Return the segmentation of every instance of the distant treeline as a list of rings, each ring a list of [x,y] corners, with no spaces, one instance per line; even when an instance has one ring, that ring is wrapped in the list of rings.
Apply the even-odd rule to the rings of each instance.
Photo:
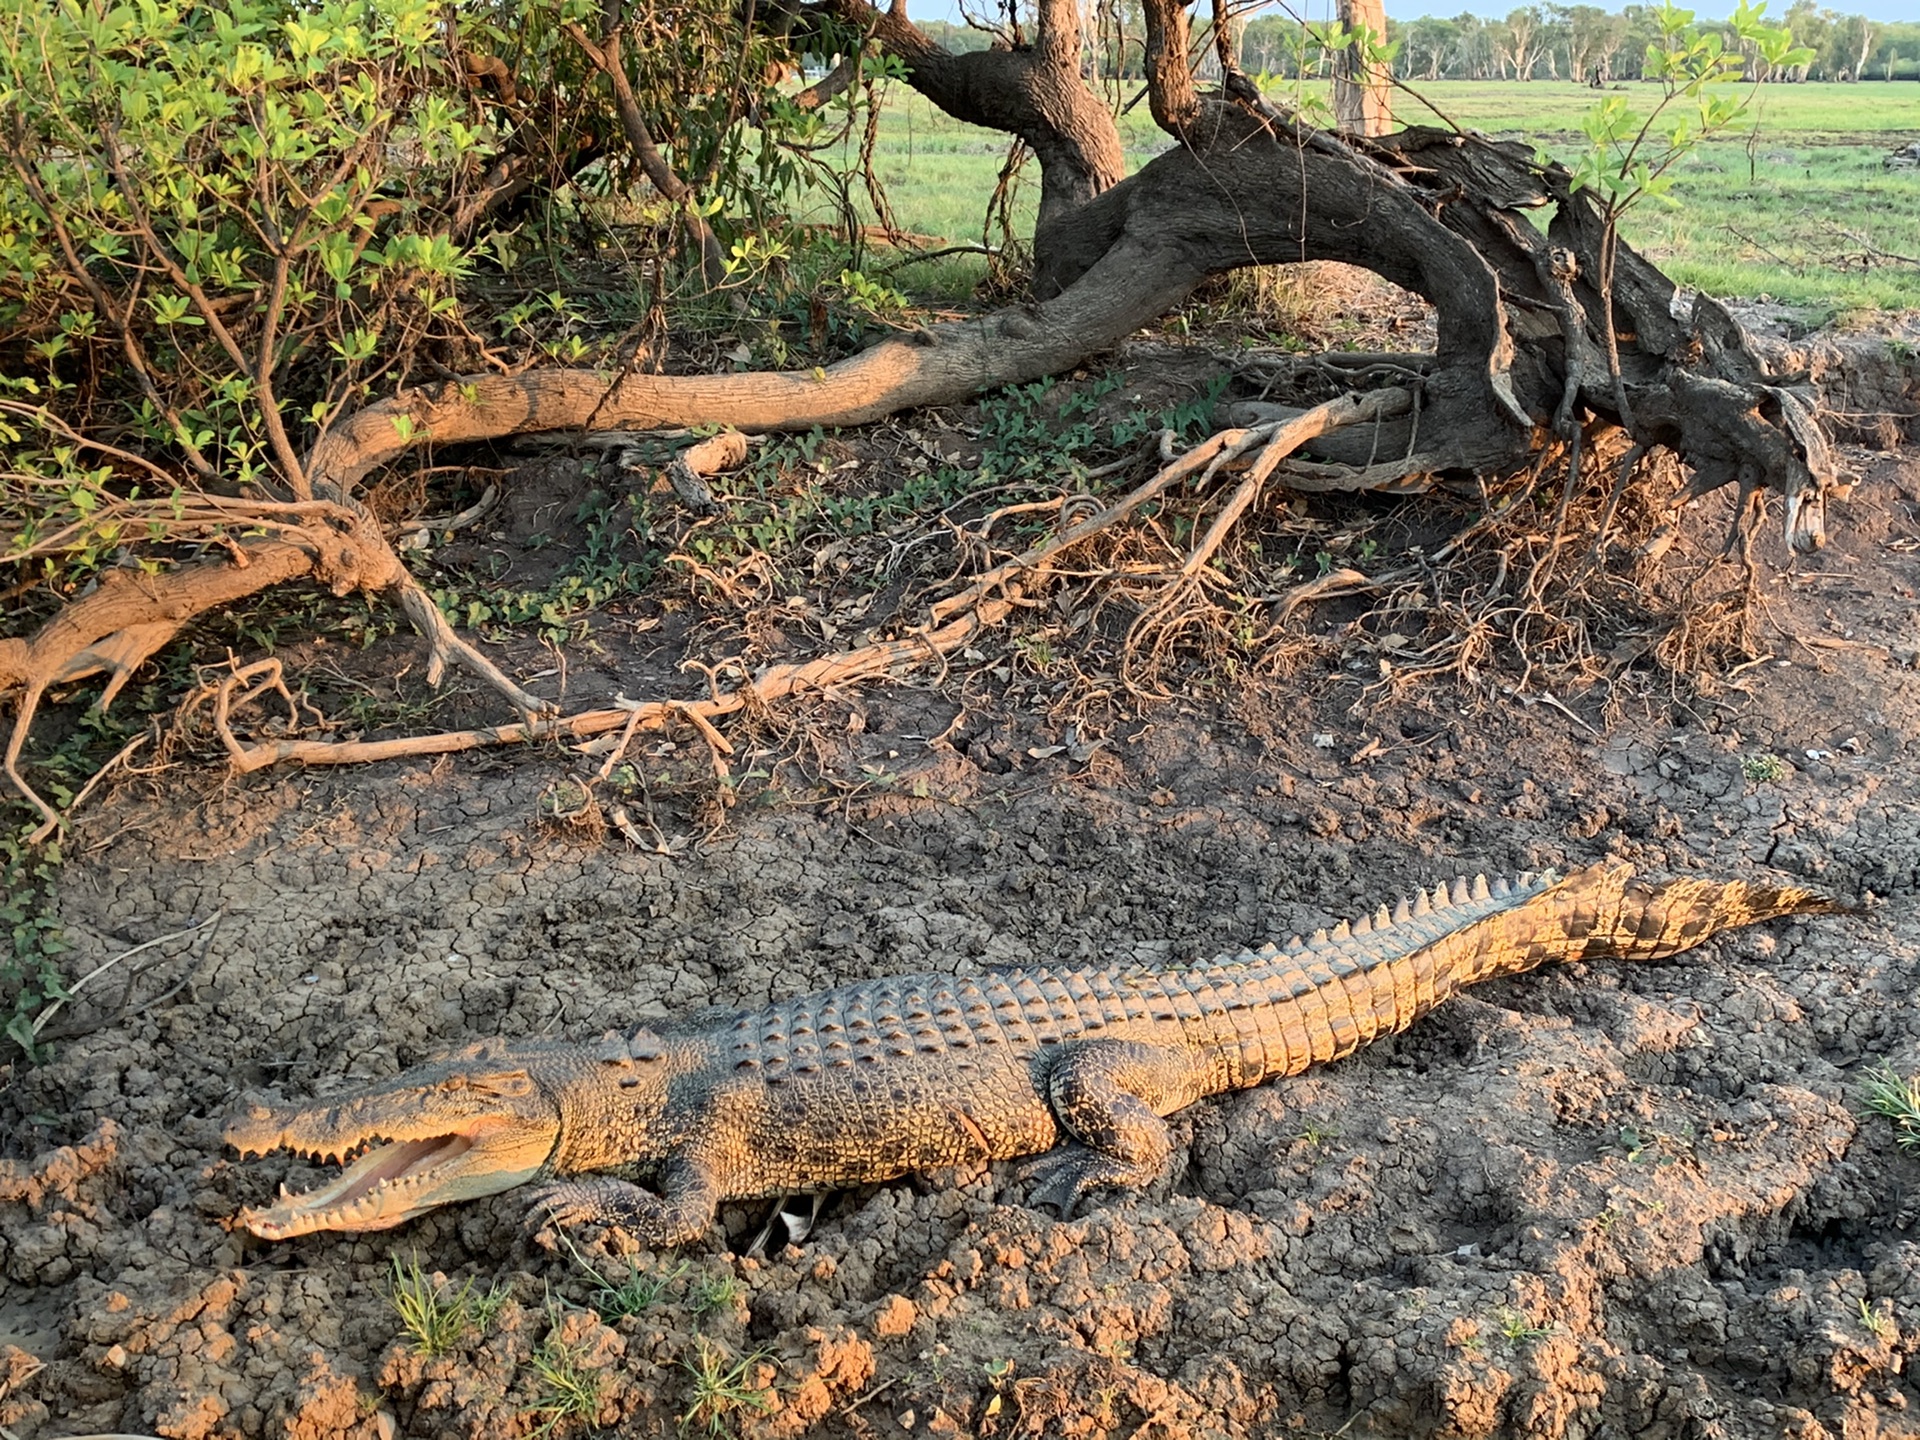
[[[1502,20],[1463,14],[1451,19],[1429,16],[1388,25],[1396,75],[1406,79],[1517,80],[1559,79],[1601,84],[1638,78],[1647,45],[1657,35],[1654,7],[1632,4],[1615,13],[1593,5],[1538,4],[1516,8]],[[1811,63],[1770,79],[1785,81],[1920,80],[1920,22],[1880,22],[1823,8],[1812,0],[1797,0],[1784,15],[1796,43],[1815,52]],[[1291,77],[1325,71],[1325,52],[1295,19],[1265,14],[1238,24],[1240,67],[1249,72]],[[1103,76],[1138,77],[1144,37],[1137,0],[1119,0],[1117,24],[1104,23],[1090,48],[1093,67]],[[953,51],[985,49],[996,38],[986,31],[940,22],[921,22],[921,29]],[[1203,70],[1212,68],[1211,40],[1199,47]],[[1728,48],[1741,48],[1729,32]]]

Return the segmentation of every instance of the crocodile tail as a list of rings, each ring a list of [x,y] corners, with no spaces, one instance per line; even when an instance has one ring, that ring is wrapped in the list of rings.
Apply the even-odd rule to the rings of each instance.
[[[1688,950],[1717,933],[1781,916],[1843,912],[1850,909],[1830,895],[1794,886],[1681,878],[1661,883],[1629,882],[1623,888],[1617,922],[1591,935],[1585,958],[1612,958],[1628,960],[1659,960]]]

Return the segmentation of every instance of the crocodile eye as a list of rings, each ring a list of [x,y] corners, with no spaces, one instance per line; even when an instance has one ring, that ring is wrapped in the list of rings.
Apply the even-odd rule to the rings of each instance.
[[[473,1087],[493,1096],[504,1097],[518,1097],[530,1093],[533,1087],[529,1076],[524,1070],[491,1075],[475,1081]]]

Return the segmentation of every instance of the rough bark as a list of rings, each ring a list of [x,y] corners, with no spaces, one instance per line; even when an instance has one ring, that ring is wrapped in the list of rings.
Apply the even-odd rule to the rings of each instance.
[[[1163,131],[1184,142],[1192,140],[1192,128],[1200,118],[1201,108],[1189,61],[1190,33],[1185,0],[1143,0],[1144,66],[1151,115]]]
[[[1371,136],[1385,135],[1392,127],[1391,88],[1384,66],[1369,61],[1366,46],[1358,42],[1347,45],[1334,58],[1333,101],[1337,127],[1343,133]],[[1341,24],[1350,31],[1366,29],[1375,45],[1386,43],[1387,23],[1383,0],[1339,0],[1338,11]]]
[[[538,431],[577,429],[632,429],[724,422],[746,433],[865,423],[917,405],[940,403],[1069,368],[1094,351],[1109,347],[1178,303],[1206,271],[1188,264],[1167,269],[1157,246],[1120,241],[1098,260],[1083,284],[1044,303],[1007,309],[981,318],[941,324],[877,344],[851,359],[813,371],[715,376],[606,375],[582,370],[538,370],[511,377],[483,373],[413,390],[363,408],[331,428],[311,452],[310,465],[333,484],[348,485],[424,443],[449,444]]]

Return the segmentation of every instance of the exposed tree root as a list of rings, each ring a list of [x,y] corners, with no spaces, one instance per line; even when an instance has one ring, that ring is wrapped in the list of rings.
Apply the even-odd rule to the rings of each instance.
[[[520,688],[452,629],[433,602],[407,572],[373,516],[358,503],[251,504],[206,498],[178,515],[167,505],[164,524],[176,531],[220,527],[213,538],[227,546],[227,555],[155,574],[129,569],[109,570],[92,591],[65,605],[30,638],[0,638],[0,692],[19,696],[3,759],[6,778],[43,818],[33,841],[43,841],[60,823],[59,813],[26,781],[17,764],[41,702],[50,689],[104,673],[108,677],[97,704],[104,711],[142,663],[168,643],[194,618],[294,580],[313,580],[341,596],[354,591],[393,593],[430,647],[429,679],[437,684],[449,660],[469,669],[531,717],[552,706]],[[259,526],[273,530],[275,538],[235,541],[225,537],[225,530]]]
[[[1205,277],[1256,264],[1327,258],[1361,265],[1433,302],[1439,314],[1436,352],[1364,377],[1385,385],[1212,438],[1100,513],[982,575],[932,607],[931,628],[917,636],[800,665],[773,666],[739,689],[694,703],[706,719],[770,699],[944,654],[1041,587],[1060,555],[1185,481],[1251,465],[1177,566],[1132,575],[1151,584],[1132,634],[1139,653],[1159,656],[1201,611],[1220,548],[1270,484],[1315,490],[1417,490],[1442,470],[1464,477],[1509,474],[1561,438],[1577,447],[1586,434],[1614,428],[1642,451],[1675,453],[1695,471],[1687,497],[1738,484],[1743,497],[1783,494],[1793,547],[1815,546],[1834,464],[1808,406],[1764,367],[1727,311],[1703,297],[1678,319],[1672,282],[1622,244],[1608,295],[1597,284],[1608,243],[1598,211],[1561,168],[1538,164],[1528,148],[1425,129],[1351,142],[1310,130],[1257,99],[1202,99],[1193,93],[1180,43],[1154,94],[1155,112],[1182,143],[1121,180],[1106,145],[1068,134],[1075,111],[1055,82],[1079,88],[1075,42],[1056,37],[1021,59],[914,55],[915,82],[959,104],[988,71],[1015,76],[1033,144],[1054,156],[1036,242],[1038,302],[889,339],[827,369],[775,374],[664,376],[560,370],[470,376],[392,396],[332,423],[288,475],[309,485],[326,513],[259,509],[272,538],[226,542],[234,557],[145,578],[118,571],[27,640],[0,641],[0,689],[21,694],[3,768],[51,825],[55,813],[22,779],[16,762],[47,687],[106,671],[104,702],[191,617],[289,579],[313,577],[337,590],[392,590],[430,647],[429,678],[437,683],[449,661],[468,667],[522,711],[521,723],[415,740],[339,743],[291,740],[247,747],[222,734],[242,770],[284,760],[339,763],[599,733],[635,723],[628,708],[554,718],[452,630],[351,496],[361,478],[417,448],[529,433],[723,424],[744,432],[852,425],[1066,370],[1162,316]],[[915,47],[910,25],[851,0],[835,0],[896,54]],[[1563,536],[1559,522],[1530,574],[1551,577]],[[1154,4],[1148,19],[1178,41],[1181,7]],[[644,723],[666,723],[686,706],[661,700]],[[1555,215],[1544,237],[1524,214],[1545,206]]]
[[[707,735],[712,719],[798,694],[895,675],[929,660],[944,658],[1011,613],[1019,602],[1017,590],[1004,597],[985,601],[957,620],[899,640],[883,642],[805,662],[768,665],[743,686],[699,700],[661,700],[493,727],[377,741],[283,740],[244,745],[232,731],[232,710],[268,692],[278,694],[293,713],[297,707],[277,660],[257,661],[222,680],[213,692],[215,728],[236,770],[246,774],[286,760],[309,765],[353,764],[548,740],[578,740],[625,729],[631,732],[662,729],[683,717]]]
[[[1039,306],[1023,306],[968,320],[945,323],[886,340],[836,365],[804,372],[663,376],[548,369],[513,376],[477,375],[410,391],[361,409],[332,426],[311,451],[311,475],[346,487],[424,443],[451,444],[552,430],[645,429],[722,423],[745,433],[863,424],[920,405],[954,402],[985,390],[1057,373],[1112,345],[1177,304],[1201,275],[1172,273],[1147,254],[1124,246],[1087,288]]]

